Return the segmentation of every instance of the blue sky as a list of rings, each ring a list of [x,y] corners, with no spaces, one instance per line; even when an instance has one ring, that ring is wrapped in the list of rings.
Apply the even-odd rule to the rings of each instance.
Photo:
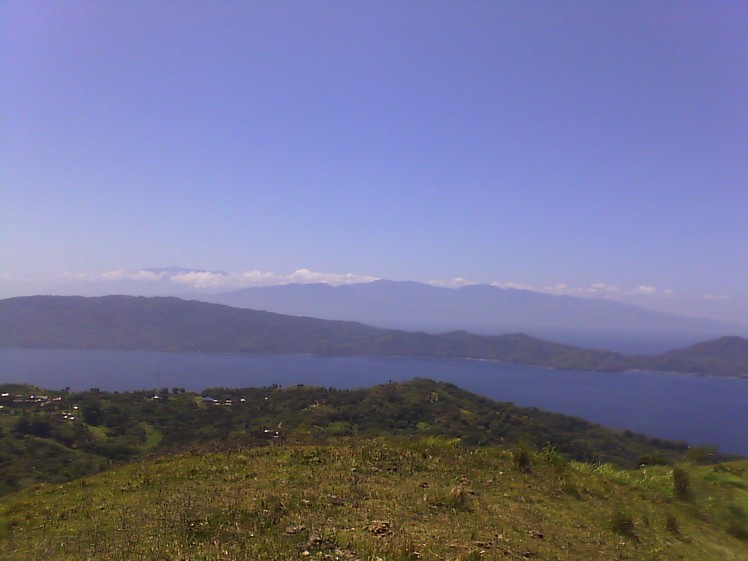
[[[93,293],[115,277],[149,283],[141,269],[174,265],[227,273],[227,284],[371,278],[449,282],[455,279],[633,301],[651,307],[748,323],[748,7],[743,2],[534,2],[529,0],[498,2],[246,2],[242,1],[46,2],[7,0],[0,5],[2,238],[2,296],[40,292]]]

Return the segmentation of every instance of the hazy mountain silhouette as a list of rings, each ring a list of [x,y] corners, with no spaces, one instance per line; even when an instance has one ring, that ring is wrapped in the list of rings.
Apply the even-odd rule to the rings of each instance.
[[[748,340],[737,337],[729,337],[657,356],[628,357],[614,352],[583,349],[542,340],[522,334],[488,336],[456,331],[437,335],[371,327],[359,323],[291,316],[168,297],[147,298],[126,296],[83,297],[36,296],[0,300],[0,347],[135,350],[182,352],[250,352],[283,354],[304,353],[330,355],[356,355],[452,358],[478,358],[559,368],[595,370],[620,370],[642,368],[731,376],[748,375]]]
[[[379,327],[424,331],[432,333],[460,330],[483,334],[498,334],[517,331],[570,344],[599,348],[609,348],[624,352],[657,352],[705,339],[731,334],[748,335],[748,327],[704,319],[676,316],[608,300],[579,298],[546,294],[527,290],[507,289],[486,285],[470,285],[455,289],[430,286],[422,283],[380,280],[372,282],[332,287],[326,284],[294,284],[249,288],[211,295],[189,295],[196,299],[238,307],[265,310],[284,314],[360,322]]]

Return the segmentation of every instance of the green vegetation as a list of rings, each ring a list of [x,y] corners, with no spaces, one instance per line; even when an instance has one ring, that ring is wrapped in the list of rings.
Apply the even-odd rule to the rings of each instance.
[[[748,559],[745,516],[748,487],[745,461],[708,466],[681,465],[690,475],[693,499],[683,503],[674,493],[672,467],[657,466],[627,471],[604,464],[561,462],[550,450],[526,450],[532,470],[518,468],[513,451],[494,446],[465,448],[456,441],[432,436],[415,440],[391,438],[337,440],[327,445],[280,444],[276,441],[265,447],[236,446],[221,452],[209,452],[203,447],[121,466],[102,474],[61,485],[40,484],[0,500],[0,548],[6,561],[89,559],[126,561],[143,559],[254,560],[322,559],[327,560],[478,560],[482,559],[735,561]]]
[[[530,472],[530,449],[545,449],[561,463],[565,458],[591,462],[607,462],[631,468],[644,464],[665,464],[681,459],[688,450],[687,445],[604,428],[576,418],[491,401],[449,384],[420,379],[405,383],[384,385],[360,390],[339,390],[304,386],[233,389],[211,388],[199,396],[179,388],[131,392],[52,392],[35,388],[1,386],[0,411],[0,495],[36,482],[60,482],[99,472],[117,464],[155,453],[162,453],[198,444],[263,446],[273,443],[327,443],[341,437],[371,438],[385,435],[407,438],[437,437],[451,439],[465,447],[499,444],[514,446],[513,454],[518,467]],[[711,454],[712,461],[723,457]]]
[[[52,392],[28,386],[0,385],[0,494],[0,557],[7,561],[87,559],[121,561],[152,559],[206,561],[315,559],[333,561],[532,559],[563,560],[739,560],[748,558],[748,461],[731,461],[711,451],[607,429],[577,419],[490,401],[448,384],[420,379],[361,390],[337,390],[305,386],[234,389],[212,388],[198,395],[177,388],[134,392]]]
[[[672,351],[653,357],[636,357],[648,365],[647,368],[660,371],[679,371],[707,375],[748,377],[748,340],[740,337],[731,336],[703,342],[692,345],[686,348]]]
[[[676,496],[680,499],[687,500],[691,498],[692,494],[689,472],[680,466],[676,466],[673,470],[672,474],[673,476],[674,491]]]

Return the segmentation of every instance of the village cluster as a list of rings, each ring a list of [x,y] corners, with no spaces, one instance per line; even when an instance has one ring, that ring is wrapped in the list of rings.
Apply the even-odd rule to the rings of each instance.
[[[3,392],[0,396],[0,413],[14,414],[19,410],[30,410],[52,412],[57,415],[60,419],[67,420],[74,420],[79,413],[79,405],[65,402],[62,396],[51,397],[47,395],[40,395],[32,394],[28,395]]]
[[[26,394],[10,392],[2,392],[0,396],[0,415],[8,415],[13,416],[28,413],[41,413],[52,416],[61,421],[78,421],[87,422],[82,410],[83,404],[80,399],[64,396],[54,396],[35,394]],[[202,406],[230,407],[247,401],[246,398],[233,399],[219,399],[205,395],[195,397],[196,402]],[[145,399],[156,403],[168,401],[168,392],[146,392]],[[261,431],[266,438],[277,438],[281,435],[278,430],[267,429],[263,427]]]

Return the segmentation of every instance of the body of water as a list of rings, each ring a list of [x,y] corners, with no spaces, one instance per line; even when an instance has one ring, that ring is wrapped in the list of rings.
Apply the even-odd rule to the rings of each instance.
[[[304,384],[340,388],[357,388],[420,377],[449,382],[492,399],[577,416],[614,428],[628,429],[656,437],[685,440],[692,444],[717,445],[721,451],[748,455],[748,380],[646,372],[612,373],[556,370],[488,361],[365,357],[326,357],[299,355],[263,355],[61,350],[0,349],[0,382],[23,382],[50,389],[84,390],[93,387],[115,391],[181,386],[193,392],[216,386],[239,387]]]

